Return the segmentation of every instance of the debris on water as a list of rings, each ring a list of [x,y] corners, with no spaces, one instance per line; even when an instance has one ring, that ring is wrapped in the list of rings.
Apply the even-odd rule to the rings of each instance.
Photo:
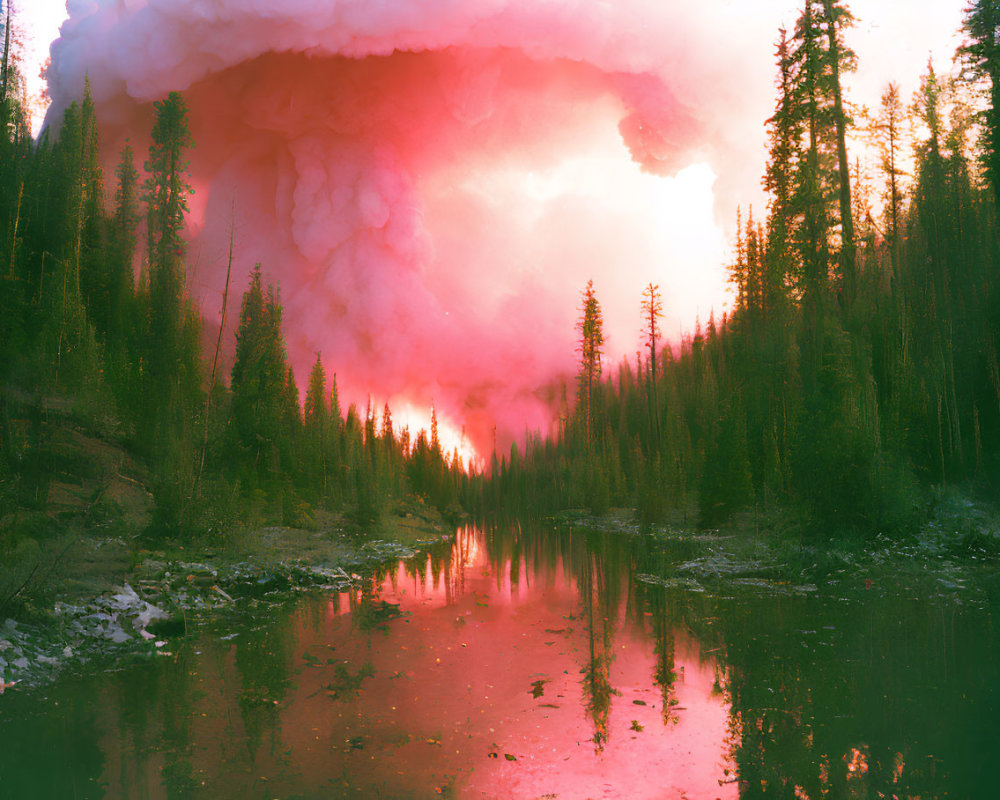
[[[810,594],[818,591],[818,587],[813,584],[792,584],[756,578],[739,578],[728,581],[729,585],[758,589],[763,593],[775,595],[801,595]]]
[[[348,667],[344,664],[336,664],[334,668],[334,674],[333,681],[321,687],[332,700],[339,700],[350,694],[356,695],[360,692],[364,679],[374,676],[374,668],[371,662],[365,662],[356,674],[352,675]]]
[[[773,574],[778,565],[753,559],[744,560],[733,557],[725,553],[712,550],[706,555],[681,564],[676,568],[678,572],[686,572],[701,577],[719,578],[724,576]]]
[[[713,590],[731,588],[737,588],[755,590],[763,594],[779,596],[798,596],[810,594],[819,591],[815,584],[792,584],[763,578],[749,577],[715,576],[717,581],[711,584]],[[685,576],[676,577],[664,577],[641,573],[636,575],[636,579],[644,583],[692,592],[702,593],[706,591],[706,586],[694,578]]]
[[[696,580],[692,578],[682,577],[674,577],[668,578],[642,573],[635,575],[637,580],[647,584],[656,585],[671,588],[677,588],[688,591],[695,592],[704,592],[705,588]]]
[[[217,594],[229,603],[233,603],[234,601],[232,597],[218,586],[212,586],[211,589]]]
[[[376,629],[387,630],[390,621],[401,616],[402,612],[399,605],[383,601],[362,603],[354,612],[353,617],[359,629],[363,631]]]
[[[365,543],[359,550],[356,556],[346,561],[351,564],[362,565],[367,564],[374,560],[407,560],[417,555],[418,551],[400,543],[382,540],[373,540]]]

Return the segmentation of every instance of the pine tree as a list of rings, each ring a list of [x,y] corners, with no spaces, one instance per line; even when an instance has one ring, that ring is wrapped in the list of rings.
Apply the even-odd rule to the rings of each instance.
[[[115,172],[116,180],[114,212],[111,219],[109,241],[109,317],[108,336],[111,341],[120,340],[124,333],[124,318],[133,294],[134,282],[133,266],[137,244],[137,229],[141,216],[139,204],[139,176],[131,146],[126,142],[121,152],[119,163]]]
[[[187,198],[194,191],[188,180],[186,152],[193,144],[187,120],[187,105],[179,92],[171,92],[165,100],[154,102],[155,122],[152,132],[152,142],[145,167],[148,177],[145,186],[147,213],[148,258],[152,282],[181,284],[184,276],[177,274],[186,248],[181,235],[188,206]]]
[[[654,448],[658,450],[660,437],[659,410],[657,395],[658,370],[656,345],[660,335],[659,319],[662,315],[662,301],[658,286],[650,283],[642,290],[643,298],[641,306],[641,312],[643,324],[643,333],[648,351],[648,392],[649,430]]]
[[[588,447],[592,444],[592,428],[594,413],[593,401],[597,386],[601,377],[601,359],[604,342],[602,312],[593,287],[593,281],[589,280],[582,296],[581,317],[577,325],[579,337],[577,350],[580,354],[580,364],[577,379],[577,419],[581,422]]]
[[[35,259],[29,280],[31,290],[37,285],[36,304],[40,326],[40,365],[45,372],[42,381],[58,392],[74,392],[97,386],[100,367],[97,344],[81,288],[81,262],[91,243],[85,241],[85,234],[98,230],[103,223],[102,207],[88,208],[88,194],[101,192],[99,179],[95,178],[96,153],[87,154],[85,131],[92,131],[95,125],[92,102],[88,105],[86,118],[78,104],[73,103],[66,111],[53,152],[51,190],[47,207],[47,245],[52,248],[51,270],[47,269],[46,258]],[[88,223],[88,210],[94,218]],[[98,186],[88,185],[95,180]]]
[[[900,98],[898,86],[894,83],[889,83],[881,96],[880,114],[874,125],[875,141],[885,181],[885,205],[884,216],[886,223],[886,237],[889,243],[891,257],[895,266],[899,259],[898,249],[903,200],[901,183],[906,174],[901,165],[901,158],[905,112]]]
[[[89,318],[100,341],[105,341],[112,323],[111,312],[111,278],[108,267],[103,172],[100,161],[100,150],[96,109],[92,98],[89,78],[87,76],[81,112],[81,147],[79,175],[80,186],[75,251],[76,273]]]
[[[252,475],[262,479],[276,478],[280,468],[281,443],[292,424],[289,407],[291,401],[285,345],[281,329],[281,307],[272,286],[264,287],[259,263],[250,274],[250,285],[243,295],[236,337],[236,353],[231,375],[232,406],[234,433]],[[298,406],[297,390],[294,403]]]
[[[187,180],[186,150],[192,146],[185,104],[180,94],[173,92],[165,100],[154,103],[155,120],[146,168],[145,200],[147,208],[148,291],[143,297],[143,316],[147,324],[142,336],[143,390],[148,408],[139,416],[146,440],[170,436],[169,425],[157,432],[156,428],[169,417],[177,424],[187,424],[201,406],[200,318],[190,302],[185,286],[184,243],[181,235],[191,187]]]
[[[983,115],[984,134],[981,140],[982,158],[988,183],[992,189],[995,204],[1000,208],[1000,0],[972,0],[965,9],[964,28],[969,39],[959,51],[974,75],[987,82],[988,103]]]
[[[309,375],[304,407],[304,428],[303,465],[306,483],[318,489],[322,497],[327,495],[329,486],[328,462],[330,413],[327,404],[326,376],[319,353],[317,353],[316,361]]]
[[[796,181],[802,157],[802,120],[795,107],[793,86],[794,68],[787,31],[782,27],[776,51],[779,74],[777,79],[778,99],[774,114],[768,121],[768,161],[763,183],[769,194],[769,220],[766,250],[768,254],[768,285],[770,293],[780,293],[785,286],[801,286],[801,263],[795,260],[798,218],[795,201]],[[737,229],[741,236],[742,226],[738,220]]]
[[[824,20],[828,42],[827,57],[829,73],[829,85],[836,145],[838,198],[840,230],[840,265],[843,297],[848,308],[853,304],[857,286],[854,227],[852,209],[850,172],[846,146],[846,135],[849,122],[844,106],[841,82],[842,69],[854,69],[854,53],[844,46],[841,37],[841,31],[852,24],[854,18],[840,0],[823,0]]]
[[[25,147],[30,147],[31,136],[25,99],[26,93],[23,74],[20,68],[20,56],[23,46],[17,21],[8,2],[2,23],[3,35],[3,51],[0,63],[0,148],[10,144],[14,150],[20,150]]]
[[[302,438],[303,420],[298,388],[292,367],[286,361],[281,402],[281,424],[278,443],[278,461],[276,469],[284,472],[286,478],[291,476],[296,465],[300,463],[301,457],[300,443]],[[280,339],[283,346],[283,336],[280,336],[280,306],[277,306],[278,325]]]

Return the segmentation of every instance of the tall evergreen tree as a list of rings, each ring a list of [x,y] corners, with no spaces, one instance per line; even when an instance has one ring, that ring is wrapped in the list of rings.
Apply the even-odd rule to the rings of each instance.
[[[793,90],[794,66],[787,31],[782,27],[776,47],[778,99],[774,113],[768,121],[768,159],[763,184],[769,195],[769,223],[766,249],[770,256],[768,285],[772,292],[786,286],[801,286],[801,266],[795,261],[798,217],[795,202],[796,180],[801,159],[802,120],[795,107]],[[742,226],[738,223],[738,233]]]
[[[596,388],[601,377],[601,360],[604,341],[602,311],[593,286],[593,281],[589,280],[582,294],[581,315],[577,328],[579,336],[577,349],[580,355],[580,362],[577,379],[577,416],[584,429],[588,446],[592,440],[593,407]]]
[[[1000,0],[972,0],[965,9],[964,28],[968,38],[960,52],[975,75],[987,83],[988,102],[983,115],[983,125],[984,135],[980,141],[986,178],[991,187],[995,204],[1000,208]]]
[[[654,446],[658,449],[660,435],[659,414],[659,405],[657,397],[658,368],[657,343],[661,334],[659,320],[662,315],[662,301],[658,285],[650,283],[643,290],[642,295],[641,314],[643,326],[643,334],[648,350],[648,398],[650,433]]]
[[[188,180],[186,152],[193,144],[187,120],[187,107],[182,95],[172,91],[165,99],[154,103],[155,120],[148,160],[145,166],[148,177],[145,186],[147,209],[148,260],[151,273],[151,283],[159,282],[180,285],[184,277],[178,273],[186,246],[181,236],[188,205],[187,198],[194,191]]]
[[[87,76],[81,112],[81,129],[80,184],[75,251],[76,270],[81,292],[87,307],[88,315],[100,340],[105,341],[112,323],[111,312],[112,275],[109,270],[103,172],[101,165],[98,126],[95,106],[92,98],[89,78]]]
[[[12,144],[16,149],[30,144],[31,136],[26,103],[26,89],[20,64],[23,47],[17,18],[8,2],[5,9],[5,15],[0,21],[3,33],[3,50],[0,62],[0,135],[0,145]]]
[[[133,293],[134,283],[133,267],[137,244],[137,229],[141,216],[139,204],[139,176],[131,146],[126,140],[115,172],[116,182],[114,197],[114,209],[110,224],[108,264],[109,278],[109,299],[108,310],[109,318],[108,335],[111,340],[120,339],[124,333],[123,318]]]
[[[885,182],[884,204],[884,217],[886,224],[886,237],[889,243],[891,257],[895,266],[899,258],[898,247],[900,236],[900,227],[903,209],[902,180],[905,176],[901,161],[904,133],[905,113],[896,83],[889,83],[882,94],[879,115],[874,125],[875,141]]]
[[[238,328],[236,332],[236,352],[231,374],[232,408],[234,432],[251,475],[263,480],[276,477],[281,465],[282,438],[291,425],[289,407],[291,402],[286,351],[281,328],[281,307],[272,286],[264,287],[259,263],[250,274],[250,284],[242,298]],[[299,402],[296,391],[295,406]]]
[[[140,417],[147,436],[162,439],[170,435],[149,430],[149,425],[158,426],[170,417],[174,426],[189,424],[200,404],[201,379],[200,350],[200,319],[186,292],[183,229],[188,197],[192,190],[187,177],[186,151],[193,144],[187,122],[187,108],[180,94],[172,91],[165,100],[154,103],[155,120],[146,168],[145,198],[147,211],[148,290],[144,297],[144,316],[146,323],[141,351],[143,366],[143,390],[149,409]]]
[[[846,138],[849,122],[845,110],[841,80],[841,70],[854,68],[854,54],[843,44],[841,31],[853,22],[853,17],[840,0],[823,0],[824,21],[827,35],[827,60],[829,73],[828,81],[836,145],[838,198],[840,231],[840,268],[843,285],[842,292],[847,308],[854,302],[857,286],[854,227],[852,213],[850,172],[846,146]]]
[[[321,496],[325,496],[329,489],[328,469],[330,412],[327,403],[326,375],[318,352],[316,361],[309,375],[304,406],[304,423],[303,468],[305,472],[305,482],[319,491]]]

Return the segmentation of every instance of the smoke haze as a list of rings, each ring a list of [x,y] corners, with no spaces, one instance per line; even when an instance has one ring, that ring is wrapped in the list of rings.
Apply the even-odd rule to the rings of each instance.
[[[735,38],[750,21],[721,0],[690,10],[685,3],[413,0],[388,3],[311,0],[72,0],[48,72],[52,119],[82,93],[83,76],[89,73],[109,167],[128,136],[139,154],[152,121],[151,103],[174,89],[185,93],[196,147],[191,153],[190,284],[209,319],[218,314],[234,205],[237,252],[233,292],[241,292],[254,261],[280,289],[290,355],[301,387],[318,350],[346,399],[430,409],[432,401],[442,419],[466,430],[481,453],[490,449],[494,424],[501,447],[527,430],[548,430],[562,403],[560,381],[573,376],[579,292],[592,277],[605,312],[609,362],[638,349],[641,288],[652,280],[664,290],[667,334],[672,339],[724,302],[723,236],[712,215],[716,205],[731,216],[738,201],[732,188],[760,175],[760,135],[747,137],[744,121],[761,103],[726,77],[742,70],[765,95],[771,95],[771,53],[744,54],[748,64],[735,63],[737,50],[712,45]]]

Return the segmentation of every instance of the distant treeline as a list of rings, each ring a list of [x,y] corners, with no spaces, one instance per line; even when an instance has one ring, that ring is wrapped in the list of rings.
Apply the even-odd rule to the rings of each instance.
[[[776,45],[777,101],[768,125],[769,157],[763,182],[770,198],[765,218],[740,214],[731,275],[737,302],[730,316],[710,320],[675,351],[658,347],[660,302],[671,287],[648,286],[637,306],[646,335],[646,352],[608,375],[601,372],[601,321],[596,289],[587,285],[580,314],[578,398],[556,441],[530,441],[524,454],[513,448],[486,489],[490,504],[541,509],[635,505],[646,522],[661,520],[673,510],[691,508],[704,526],[717,526],[740,508],[797,507],[817,530],[894,532],[908,526],[928,486],[958,484],[994,496],[1000,473],[1000,279],[1000,236],[996,216],[1000,179],[1000,2],[979,0],[968,7],[957,78],[936,76],[930,61],[911,104],[905,104],[894,84],[887,85],[877,111],[852,111],[842,94],[842,76],[856,65],[847,34],[853,21],[843,2],[807,0],[792,32],[781,31]],[[878,154],[877,174],[865,177],[847,145],[860,139]]]
[[[149,467],[155,506],[153,532],[160,535],[228,525],[248,508],[259,508],[263,518],[295,525],[316,505],[346,514],[367,527],[400,500],[420,497],[447,513],[468,499],[469,479],[457,453],[443,454],[434,420],[429,434],[394,430],[389,407],[340,410],[335,376],[329,382],[319,355],[307,380],[303,409],[281,330],[282,310],[276,288],[264,284],[259,267],[252,269],[240,304],[224,301],[222,335],[226,335],[225,314],[238,314],[235,362],[226,382],[219,366],[219,340],[204,348],[204,325],[186,286],[185,244],[182,234],[189,193],[186,151],[192,146],[184,99],[175,92],[156,104],[149,152],[141,174],[130,146],[124,146],[113,178],[107,182],[99,158],[98,123],[88,84],[81,103],[69,106],[58,131],[47,129],[36,143],[29,133],[17,48],[7,40],[3,55],[0,114],[0,520],[16,520],[19,510],[46,510],[52,458],[45,411],[53,398],[72,398],[74,415],[121,441]],[[229,259],[233,288],[245,288],[249,272]]]

